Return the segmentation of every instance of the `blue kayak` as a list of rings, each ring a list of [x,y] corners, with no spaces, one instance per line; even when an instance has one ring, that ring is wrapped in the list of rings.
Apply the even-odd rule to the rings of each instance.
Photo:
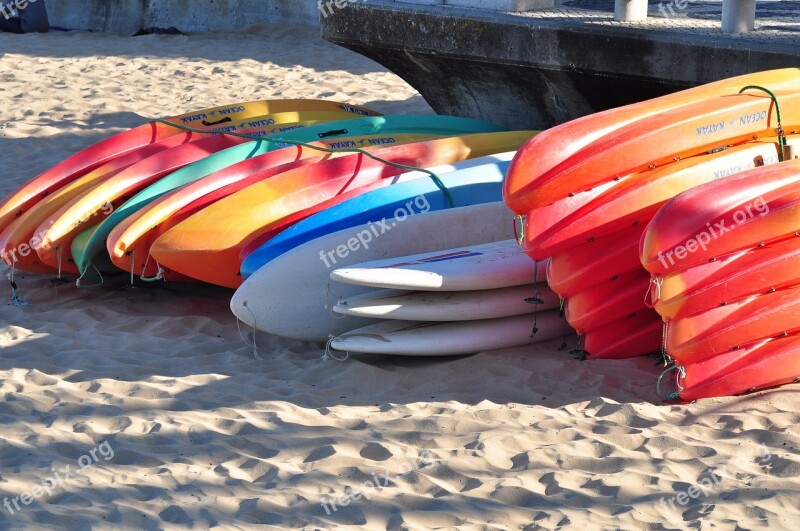
[[[256,249],[243,260],[241,271],[242,277],[247,278],[264,265],[281,255],[309,241],[331,233],[373,222],[372,230],[376,233],[376,237],[394,227],[385,223],[386,219],[396,218],[395,225],[406,217],[451,207],[447,195],[433,179],[424,175],[362,194],[309,217],[293,225]],[[474,159],[453,165],[457,170],[439,175],[440,181],[449,192],[456,208],[502,200],[502,182],[514,152]],[[457,230],[457,228],[449,227],[442,230]]]

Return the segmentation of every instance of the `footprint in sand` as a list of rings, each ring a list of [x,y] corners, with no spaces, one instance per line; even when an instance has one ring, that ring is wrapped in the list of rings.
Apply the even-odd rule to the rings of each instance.
[[[25,381],[33,385],[40,386],[48,386],[55,385],[59,382],[57,379],[50,376],[35,369],[31,369],[25,376]]]
[[[318,461],[326,458],[336,454],[336,450],[330,445],[327,445],[316,449],[311,452],[303,462],[306,463]]]
[[[464,485],[460,492],[467,492],[473,490],[482,486],[483,482],[476,478],[469,478]]]
[[[192,518],[189,517],[187,513],[177,506],[173,505],[158,514],[162,520],[175,524],[188,524],[193,522]]]
[[[523,452],[516,455],[511,458],[511,464],[512,462],[511,470],[523,470],[527,468],[530,462],[527,452]]]
[[[385,461],[394,455],[391,452],[379,443],[369,443],[364,446],[360,452],[361,457],[375,461]]]

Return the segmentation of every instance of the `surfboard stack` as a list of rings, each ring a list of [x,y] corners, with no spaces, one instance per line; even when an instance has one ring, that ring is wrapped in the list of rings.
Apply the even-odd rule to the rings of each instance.
[[[772,166],[753,170],[693,189],[678,196],[659,211],[647,229],[642,240],[641,261],[653,277],[654,288],[651,292],[657,310],[667,323],[666,345],[670,356],[676,360],[675,373],[676,397],[687,401],[703,397],[732,395],[791,382],[800,376],[800,212],[800,160],[792,160]]]
[[[583,337],[583,347],[591,358],[622,358],[647,354],[661,349],[663,325],[661,317],[644,302],[651,278],[639,262],[638,244],[647,224],[664,203],[682,191],[752,168],[773,164],[779,160],[779,132],[794,133],[800,125],[800,73],[794,68],[734,78],[576,120],[542,133],[522,147],[511,165],[504,187],[504,200],[521,219],[520,236],[526,252],[537,261],[551,256],[547,279],[552,289],[565,299],[566,317]],[[778,126],[774,100],[770,95],[750,85],[769,86],[782,106],[783,130]]]
[[[445,250],[360,264],[334,270],[330,275],[333,281],[363,287],[364,293],[340,301],[332,309],[338,314],[384,320],[338,335],[330,342],[332,348],[345,352],[419,356],[468,354],[488,350],[525,345],[573,334],[558,310],[559,298],[543,283],[535,283],[537,266],[527,259],[512,239],[500,242]]]

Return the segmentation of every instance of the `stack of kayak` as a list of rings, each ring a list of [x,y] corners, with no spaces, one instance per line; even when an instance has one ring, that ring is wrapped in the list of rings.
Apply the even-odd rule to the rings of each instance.
[[[800,127],[800,70],[786,69],[729,79],[637,104],[589,116],[543,132],[522,147],[511,166],[504,187],[504,200],[518,217],[518,231],[526,252],[535,260],[551,259],[547,274],[550,287],[564,299],[567,320],[583,337],[583,348],[591,358],[624,358],[652,353],[661,349],[663,326],[661,316],[647,305],[644,298],[650,285],[650,273],[642,268],[639,258],[639,243],[643,232],[660,207],[680,192],[714,181],[753,168],[778,163],[787,132],[790,136]],[[780,124],[775,101],[781,104]]]
[[[582,347],[591,358],[624,358],[659,352],[673,362],[679,399],[741,393],[795,380],[800,374],[800,164],[792,159],[792,143],[800,134],[800,69],[784,69],[733,78],[575,120],[544,132],[510,131],[483,121],[434,115],[384,116],[358,106],[315,100],[259,101],[206,109],[144,124],[85,149],[27,183],[0,202],[0,255],[14,271],[77,276],[79,287],[96,286],[112,278],[209,283],[236,289],[230,304],[234,315],[254,329],[295,340],[322,342],[339,351],[411,355],[452,355],[528,344],[567,335],[570,325],[582,336]]]
[[[451,179],[439,180],[438,174],[459,169],[451,164],[463,164],[475,168],[472,185],[477,189],[493,182],[495,201],[500,201],[501,164],[508,165],[511,155],[489,158],[492,154],[512,152],[535,133],[510,131],[483,121],[435,115],[382,116],[364,107],[318,100],[279,100],[242,103],[197,111],[149,123],[111,137],[67,159],[13,192],[0,205],[0,251],[3,261],[15,271],[78,275],[78,286],[94,286],[114,276],[152,281],[203,281],[236,288],[243,282],[239,267],[248,254],[299,221],[364,194],[418,179],[437,201],[434,209],[442,208],[441,194],[461,202],[446,206],[465,206],[476,202],[447,188],[462,182]],[[412,172],[419,168],[433,168],[435,172]]]
[[[348,352],[411,355],[451,355],[521,346],[573,333],[557,309],[559,305],[558,297],[543,283],[536,283],[536,266],[521,251],[513,239],[498,242],[370,262],[337,269],[331,275],[331,280],[362,287],[364,293],[343,299],[332,308],[334,312],[344,315],[377,319],[389,319],[352,330],[332,339],[331,348]]]
[[[707,184],[681,194],[661,209],[646,230],[641,245],[641,261],[653,277],[652,294],[656,309],[666,322],[666,349],[675,360],[676,396],[684,400],[742,393],[793,381],[800,376],[800,160],[789,160],[773,166],[748,171],[715,183]]]
[[[535,261],[550,257],[547,277],[551,288],[565,300],[566,318],[583,337],[583,349],[593,358],[628,357],[660,351],[672,363],[677,391],[670,396],[684,400],[738,394],[793,381],[800,376],[800,309],[798,302],[800,251],[800,162],[792,159],[792,145],[800,130],[800,70],[786,69],[734,78],[577,120],[540,134],[523,147],[512,163],[504,187],[504,199],[517,216],[518,238]]]

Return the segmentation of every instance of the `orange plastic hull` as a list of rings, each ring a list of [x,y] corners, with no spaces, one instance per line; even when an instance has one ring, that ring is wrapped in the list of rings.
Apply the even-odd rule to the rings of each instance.
[[[121,223],[112,231],[107,240],[108,253],[113,263],[124,270],[130,270],[133,255],[134,274],[144,277],[153,277],[159,272],[154,260],[148,260],[153,243],[163,234],[195,213],[212,204],[253,184],[290,170],[331,158],[331,156],[310,156],[308,151],[298,154],[304,148],[286,148],[231,166],[163,196]],[[174,276],[172,271],[162,268],[163,279],[172,281],[186,279],[184,275]]]
[[[599,238],[590,243],[556,255],[551,258],[547,271],[547,281],[551,288],[563,299],[601,284],[615,280],[615,278],[641,269],[639,258],[639,241],[642,230],[629,230]]]
[[[778,163],[778,146],[771,142],[752,142],[729,148],[721,152],[696,156],[658,168],[629,176],[592,200],[581,206],[565,212],[558,219],[548,209],[555,205],[533,210],[527,217],[528,224],[537,230],[526,233],[526,248],[536,249],[536,255],[551,256],[614,232],[637,226],[645,227],[662,205],[683,191],[715,180],[760,166]],[[547,228],[542,228],[546,222],[544,218],[554,219]]]
[[[550,181],[564,170],[575,166],[586,155],[588,146],[597,146],[614,137],[620,129],[648,123],[658,118],[659,114],[674,111],[712,99],[735,94],[746,85],[760,85],[779,92],[790,92],[800,89],[800,77],[797,69],[784,69],[753,74],[727,79],[643,102],[587,116],[550,129],[521,148],[511,165],[504,186],[504,201],[517,214],[524,215],[534,207],[552,203],[539,194],[541,182]],[[603,171],[602,178],[613,178],[619,170]],[[566,186],[573,191],[587,189],[582,181],[579,186]],[[658,156],[647,161],[647,165],[657,162]],[[547,196],[551,199],[555,195],[566,196],[566,194],[551,194],[548,190]],[[659,142],[670,146],[671,142],[663,142],[663,136]],[[633,171],[623,171],[617,175],[625,175]],[[674,154],[683,150],[673,149]],[[711,122],[700,126],[709,126]]]
[[[260,235],[267,233],[284,219],[302,211],[310,216],[314,207],[326,202],[341,200],[347,197],[343,195],[401,173],[398,168],[366,157],[361,154],[355,154],[289,171],[248,187],[211,205],[182,222],[156,240],[151,249],[152,256],[163,266],[196,279],[223,286],[238,287],[241,283],[239,254],[242,248]],[[374,155],[410,166],[432,166],[515,149],[531,136],[533,132],[515,132],[468,135],[373,150]]]
[[[794,237],[787,240],[764,247],[758,247],[750,251],[735,254],[723,259],[696,266],[663,278],[655,308],[664,318],[672,320],[684,318],[759,294],[765,294],[775,290],[780,290],[800,284],[800,238]]]

